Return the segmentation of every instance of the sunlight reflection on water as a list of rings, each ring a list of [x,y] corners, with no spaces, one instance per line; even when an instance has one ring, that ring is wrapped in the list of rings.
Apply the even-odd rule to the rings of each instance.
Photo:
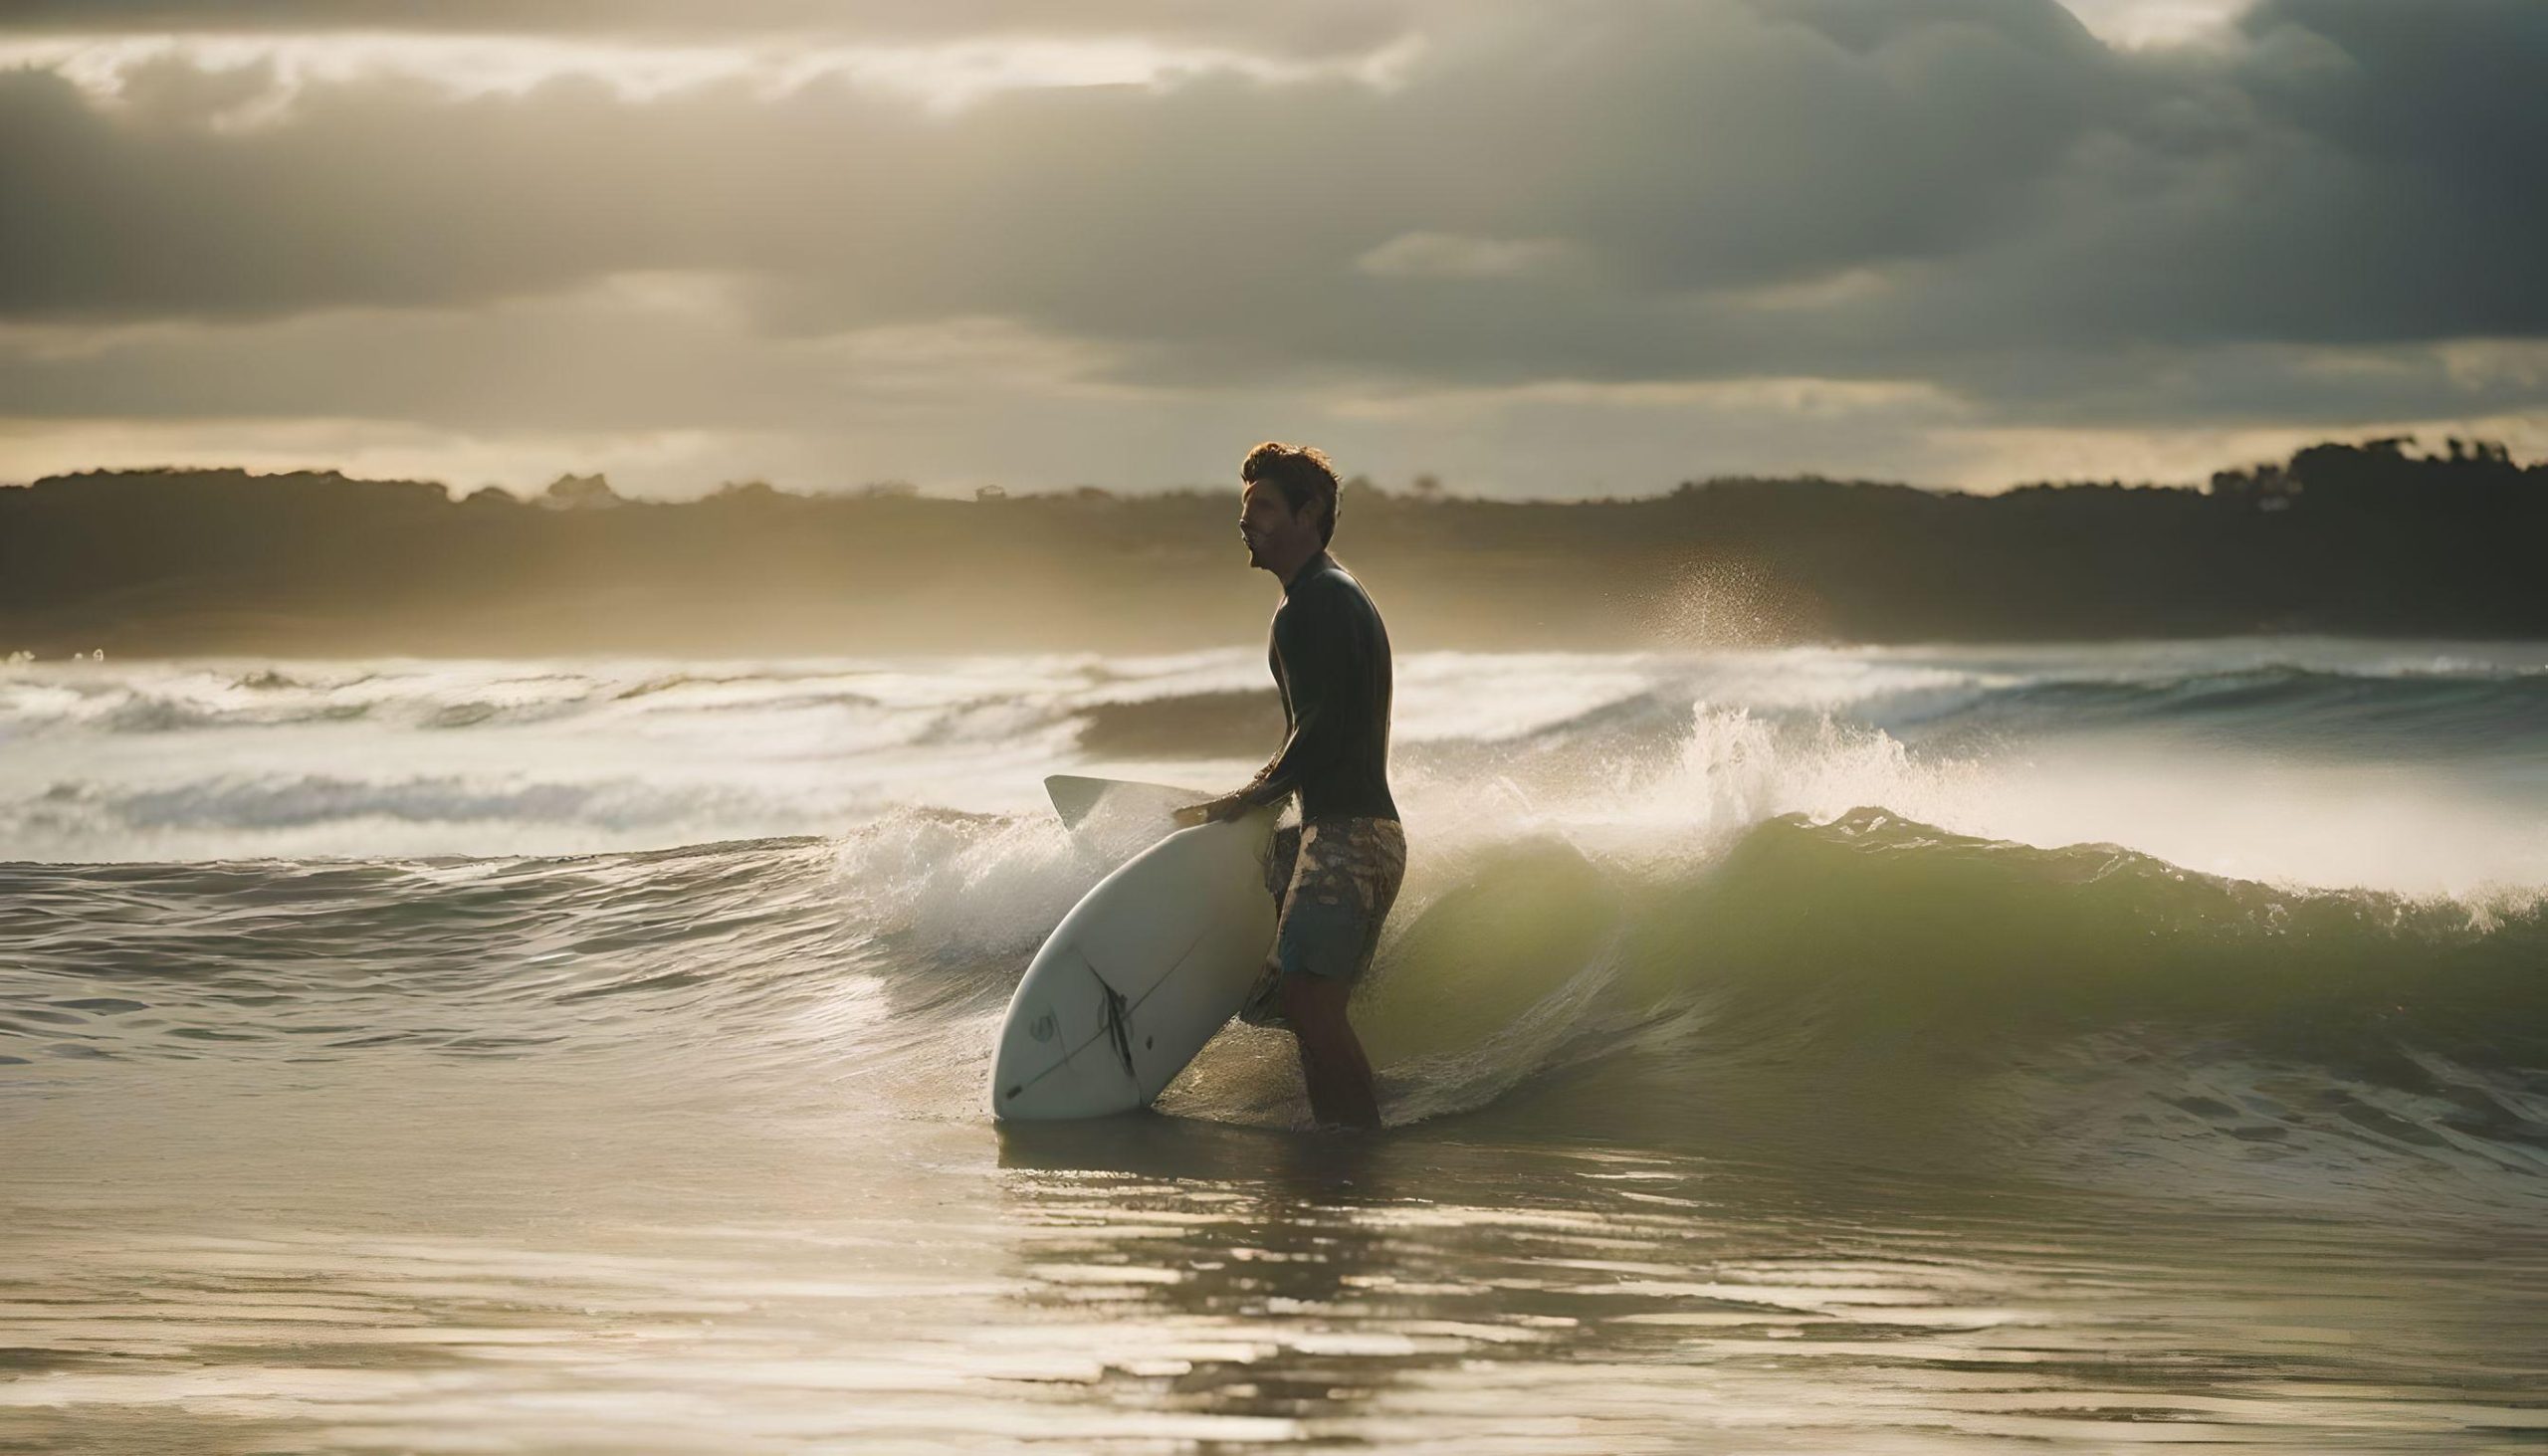
[[[1616,1452],[1734,1441],[1749,1449],[1930,1451],[2013,1437],[2080,1451],[2157,1441],[2241,1450],[2477,1450],[2548,1426],[2531,1399],[2548,1340],[2548,1240],[2495,1228],[2386,1229],[2266,1215],[2200,1215],[2028,1190],[1813,1177],[1625,1148],[1568,1150],[1425,1129],[1361,1144],[1139,1118],[1032,1138],[939,1125],[896,1152],[866,1148],[852,1131],[682,1129],[652,1156],[604,1147],[613,1165],[575,1167],[572,1141],[487,1149],[462,1197],[392,1196],[397,1162],[288,1165],[289,1147],[190,1169],[179,1139],[137,1135],[68,1178],[62,1147],[38,1148],[0,1297],[0,1334],[16,1378],[0,1389],[0,1433],[46,1450],[791,1451],[847,1442],[859,1449],[1224,1449],[1319,1442],[1434,1449]]]

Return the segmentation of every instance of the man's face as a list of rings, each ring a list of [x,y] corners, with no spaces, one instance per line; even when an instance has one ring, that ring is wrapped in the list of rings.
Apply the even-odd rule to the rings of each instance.
[[[1244,486],[1240,529],[1249,551],[1249,564],[1253,567],[1269,567],[1269,562],[1293,556],[1305,542],[1305,533],[1315,534],[1315,524],[1294,514],[1280,488],[1269,483],[1259,482]]]

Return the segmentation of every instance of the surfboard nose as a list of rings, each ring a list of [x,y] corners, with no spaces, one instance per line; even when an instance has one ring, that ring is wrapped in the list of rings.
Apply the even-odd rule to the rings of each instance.
[[[991,1114],[1002,1121],[1048,1121],[1102,1116],[1144,1107],[1238,1009],[1272,935],[1272,902],[1262,883],[1262,855],[1273,815],[1261,812],[1245,818],[1175,831],[1117,868],[1064,917],[1027,967],[1004,1018],[987,1091]]]
[[[1004,1043],[994,1061],[989,1087],[992,1116],[1003,1121],[1043,1121],[1077,1119],[1131,1110],[1143,1104],[1139,1088],[1103,1038],[1067,1053],[1061,1045],[1057,1025],[1051,1037],[1039,1042],[1031,1036],[1036,1023],[1055,1019],[1049,1011],[1027,1017],[1025,1038]]]

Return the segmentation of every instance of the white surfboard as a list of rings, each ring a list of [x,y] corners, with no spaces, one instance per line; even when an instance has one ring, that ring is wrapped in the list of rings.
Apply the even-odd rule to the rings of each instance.
[[[1049,797],[1066,827],[1080,829],[1083,825],[1120,824],[1155,829],[1160,837],[1173,828],[1172,811],[1213,797],[1207,792],[1168,785],[1073,775],[1052,775],[1043,780]]]
[[[1276,816],[1269,807],[1230,821],[1171,831],[1118,867],[1066,915],[1031,961],[1008,1006],[988,1089],[994,1117],[1006,1120],[1073,1120],[1128,1111],[1148,1105],[1242,1005],[1261,969],[1274,932],[1274,905],[1263,884],[1263,866]],[[1054,788],[1055,804],[1069,816],[1063,798],[1078,791]]]

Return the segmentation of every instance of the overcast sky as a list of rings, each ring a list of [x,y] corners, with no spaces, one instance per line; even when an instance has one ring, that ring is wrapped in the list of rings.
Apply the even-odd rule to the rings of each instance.
[[[1222,483],[1258,438],[1308,439],[1388,486],[1429,471],[1461,491],[1513,495],[1646,494],[1710,474],[1806,471],[1992,489],[2037,478],[2187,479],[2326,436],[2482,434],[2548,454],[2548,0],[455,0],[429,7],[370,0],[0,0],[0,481],[74,468],[168,462],[318,467],[533,489],[560,472],[606,470],[623,491],[685,496],[750,477],[806,491],[900,478],[940,491]]]

